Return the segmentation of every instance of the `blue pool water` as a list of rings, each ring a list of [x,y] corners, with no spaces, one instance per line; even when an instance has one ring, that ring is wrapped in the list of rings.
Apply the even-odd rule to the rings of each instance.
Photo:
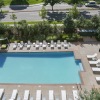
[[[52,52],[44,53],[40,52],[42,53],[0,53],[0,83],[17,83],[34,84],[66,84],[81,83],[80,74],[79,76],[79,71],[81,71],[82,67],[82,66],[80,68],[81,61],[79,60],[75,60],[73,52]]]

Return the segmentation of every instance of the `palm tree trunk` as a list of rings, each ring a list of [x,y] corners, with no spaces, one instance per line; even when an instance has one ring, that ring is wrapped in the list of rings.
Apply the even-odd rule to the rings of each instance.
[[[1,12],[2,14],[2,10],[1,8]]]
[[[52,12],[53,10],[53,5],[52,7]]]

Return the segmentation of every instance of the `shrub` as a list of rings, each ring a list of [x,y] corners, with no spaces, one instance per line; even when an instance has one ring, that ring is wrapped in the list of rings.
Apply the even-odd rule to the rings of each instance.
[[[55,35],[50,35],[52,36],[47,36],[46,39],[48,41],[52,40],[56,41],[57,40],[57,36]]]
[[[71,15],[68,14],[65,19],[64,22],[64,31],[65,33],[69,33],[72,34],[75,30],[75,24],[71,16]]]
[[[72,8],[72,10],[71,8],[69,13],[75,20],[79,15],[80,13],[77,8],[77,7],[76,3]]]

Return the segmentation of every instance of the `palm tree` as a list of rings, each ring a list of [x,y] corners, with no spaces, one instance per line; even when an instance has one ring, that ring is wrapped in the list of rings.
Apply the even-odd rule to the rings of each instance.
[[[44,21],[45,16],[46,18],[47,12],[44,6],[43,6],[40,12],[39,13],[39,14],[42,18]]]
[[[14,26],[16,26],[15,18],[16,20],[17,18],[17,16],[16,15],[12,13],[12,15],[10,15],[10,17],[14,22]]]
[[[0,0],[0,8],[2,13],[2,8],[1,10],[2,6],[4,6],[4,1],[2,0]]]

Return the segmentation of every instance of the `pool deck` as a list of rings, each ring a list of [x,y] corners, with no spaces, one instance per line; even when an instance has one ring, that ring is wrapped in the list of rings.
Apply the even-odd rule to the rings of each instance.
[[[30,97],[34,97],[32,98],[35,100],[36,94],[36,90],[42,90],[42,99],[44,100],[48,100],[48,96],[49,90],[54,90],[54,94],[56,99],[54,100],[61,100],[61,90],[66,90],[67,95],[67,99],[69,99],[73,100],[73,97],[72,90],[76,89],[77,90],[81,91],[85,89],[89,90],[94,87],[96,88],[100,88],[100,85],[96,82],[95,77],[98,76],[100,77],[100,73],[98,74],[94,74],[92,70],[91,71],[91,67],[86,56],[88,54],[92,54],[96,53],[99,55],[96,57],[100,58],[100,54],[99,50],[100,46],[100,42],[92,41],[94,42],[89,41],[87,42],[81,42],[71,43],[71,45],[68,49],[64,49],[63,47],[60,49],[59,50],[56,46],[52,51],[50,47],[46,47],[48,48],[46,50],[43,50],[41,46],[39,50],[34,49],[36,48],[35,47],[31,47],[30,51],[29,49],[28,51],[26,47],[25,47],[21,50],[18,48],[15,50],[12,49],[13,45],[13,43],[11,44],[10,45],[7,51],[8,52],[49,52],[53,51],[57,52],[62,51],[73,51],[75,56],[75,59],[80,59],[82,60],[83,68],[84,66],[84,71],[80,73],[81,78],[82,80],[82,84],[54,84],[50,85],[45,84],[41,85],[43,84],[30,84],[32,85],[28,84],[0,84],[0,88],[4,88],[5,89],[5,93],[4,97],[5,96],[7,100],[11,97],[12,90],[14,89],[18,89],[19,93],[18,92],[18,97],[22,98],[21,99],[21,100],[23,99],[24,91],[25,90],[30,90]]]

